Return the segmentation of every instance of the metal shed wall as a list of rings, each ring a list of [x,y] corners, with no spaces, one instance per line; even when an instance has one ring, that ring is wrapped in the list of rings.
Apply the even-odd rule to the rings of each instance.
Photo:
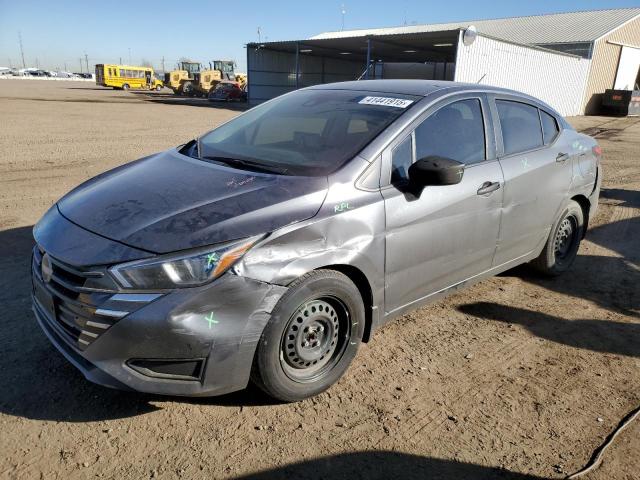
[[[634,19],[609,33],[595,42],[591,69],[587,85],[584,101],[584,109],[587,114],[597,113],[601,109],[602,98],[605,90],[613,88],[621,52],[623,44],[640,47],[640,16]]]
[[[247,46],[248,93],[250,105],[255,105],[296,89],[296,66],[295,53],[285,52]],[[325,83],[355,80],[361,75],[365,67],[364,63],[319,56],[313,56],[300,53],[298,63],[298,88]]]
[[[541,99],[553,107],[563,115],[582,115],[582,102],[591,60],[548,51],[543,49],[515,44],[479,35],[476,41],[467,47],[459,40],[456,65],[455,81],[485,84],[517,90]]]

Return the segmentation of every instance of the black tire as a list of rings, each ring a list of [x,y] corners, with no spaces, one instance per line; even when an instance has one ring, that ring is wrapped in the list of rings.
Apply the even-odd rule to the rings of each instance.
[[[539,257],[531,262],[532,266],[542,273],[549,276],[557,276],[563,273],[569,269],[573,263],[577,255],[581,240],[584,234],[584,213],[581,207],[577,202],[570,200],[567,206],[553,226],[546,244]]]
[[[331,270],[317,270],[304,275],[293,282],[274,308],[272,315],[263,332],[256,351],[251,376],[253,382],[270,396],[285,402],[297,401],[317,395],[331,386],[344,374],[356,354],[364,333],[365,321],[364,305],[358,289],[348,277],[341,273]]]
[[[182,86],[182,94],[186,96],[192,96],[194,93],[194,87],[192,83],[193,82],[185,82]]]
[[[155,88],[156,91],[160,91],[162,88],[163,87],[159,85],[158,84]]]
[[[122,89],[126,91],[127,90],[129,90],[130,86],[126,83],[122,85]]]

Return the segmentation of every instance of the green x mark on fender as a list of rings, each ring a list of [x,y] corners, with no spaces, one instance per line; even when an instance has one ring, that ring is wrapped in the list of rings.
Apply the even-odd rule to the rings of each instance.
[[[210,312],[208,316],[205,316],[205,320],[208,322],[209,328],[210,329],[211,329],[213,324],[216,324],[220,323],[218,321],[214,319],[213,312]]]

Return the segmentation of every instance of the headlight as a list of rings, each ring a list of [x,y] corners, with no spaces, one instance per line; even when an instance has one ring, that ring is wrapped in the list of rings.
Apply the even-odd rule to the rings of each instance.
[[[122,287],[139,290],[148,290],[167,289],[202,285],[220,276],[245,254],[263,236],[256,236],[242,241],[191,251],[187,253],[168,255],[163,257],[126,263],[112,267],[109,271]]]

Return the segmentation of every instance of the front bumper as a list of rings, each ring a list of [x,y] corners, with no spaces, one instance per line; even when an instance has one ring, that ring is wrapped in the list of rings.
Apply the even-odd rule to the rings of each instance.
[[[255,349],[272,310],[286,288],[256,281],[228,273],[206,286],[173,291],[141,300],[133,294],[99,292],[93,293],[82,292],[73,299],[73,291],[58,288],[55,274],[50,282],[43,281],[36,246],[32,268],[33,290],[33,309],[39,324],[49,339],[67,359],[81,371],[88,380],[108,387],[169,395],[206,396],[223,394],[245,388],[248,382]],[[151,370],[133,367],[136,361],[152,362],[169,360],[195,362],[201,366],[192,377],[161,374]],[[43,302],[42,298],[49,295],[52,303]],[[121,317],[115,318],[114,311]]]

